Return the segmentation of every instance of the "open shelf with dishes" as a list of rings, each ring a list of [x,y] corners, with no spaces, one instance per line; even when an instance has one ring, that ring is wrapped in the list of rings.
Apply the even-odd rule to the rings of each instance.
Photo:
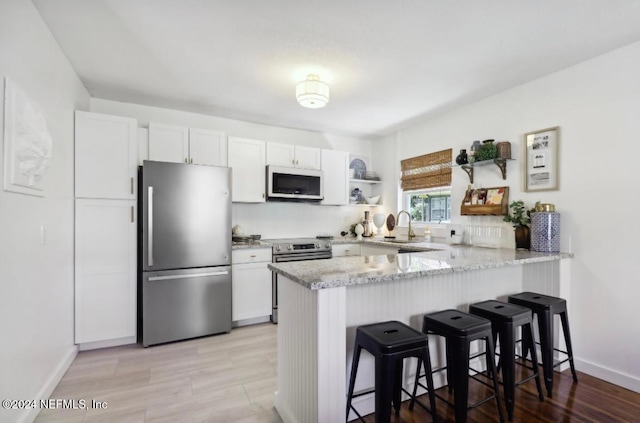
[[[349,204],[361,206],[375,206],[380,205],[380,199],[382,191],[381,186],[382,182],[375,172],[367,168],[369,160],[365,157],[355,156],[351,155],[350,160],[348,179],[349,187]]]
[[[380,184],[383,182],[379,180],[355,179],[349,179],[349,182],[352,183],[374,184]]]
[[[382,191],[382,181],[378,180],[356,179],[349,179],[349,189],[350,195],[349,204],[352,205],[372,207],[381,205],[380,203],[380,199]],[[379,197],[377,201],[366,200],[368,199],[375,199],[375,197]]]

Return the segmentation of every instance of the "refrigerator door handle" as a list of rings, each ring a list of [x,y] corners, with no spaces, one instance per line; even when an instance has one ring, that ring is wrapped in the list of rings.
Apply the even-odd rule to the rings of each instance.
[[[153,187],[149,185],[148,190],[148,241],[147,239],[148,247],[148,266],[153,266],[154,262],[153,261]]]
[[[217,272],[195,273],[194,274],[161,276],[152,276],[147,279],[150,281],[158,281],[167,280],[180,279],[193,278],[213,276],[220,276],[227,275],[230,273],[227,271],[221,271]]]

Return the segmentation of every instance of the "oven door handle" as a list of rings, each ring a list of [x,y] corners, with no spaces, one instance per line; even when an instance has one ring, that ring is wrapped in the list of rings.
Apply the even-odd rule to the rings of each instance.
[[[283,256],[273,256],[273,262],[276,263],[288,262],[299,261],[309,260],[322,259],[327,259],[332,258],[332,253],[320,255],[306,254],[299,254]]]

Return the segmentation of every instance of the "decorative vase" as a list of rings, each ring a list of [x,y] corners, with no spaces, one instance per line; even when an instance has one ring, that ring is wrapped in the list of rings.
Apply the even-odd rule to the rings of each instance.
[[[362,236],[364,232],[364,228],[362,224],[358,223],[355,227],[355,230],[354,228],[358,240],[362,239]]]
[[[468,163],[468,159],[466,151],[466,149],[462,149],[461,148],[460,153],[456,158],[456,163],[459,165],[467,164]]]
[[[531,213],[531,250],[541,252],[560,252],[560,214],[551,207],[550,211],[538,211]]]
[[[520,225],[515,227],[515,232],[516,250],[530,250],[530,245],[531,233],[529,227],[524,225]]]
[[[382,237],[382,228],[385,222],[386,218],[384,214],[380,213],[377,213],[372,216],[373,222],[377,229],[377,235],[378,237]]]

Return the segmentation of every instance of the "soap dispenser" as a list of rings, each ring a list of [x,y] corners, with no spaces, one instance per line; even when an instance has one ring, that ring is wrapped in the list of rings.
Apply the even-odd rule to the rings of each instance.
[[[428,225],[425,229],[424,236],[424,241],[427,242],[431,242],[431,233],[429,228]]]

